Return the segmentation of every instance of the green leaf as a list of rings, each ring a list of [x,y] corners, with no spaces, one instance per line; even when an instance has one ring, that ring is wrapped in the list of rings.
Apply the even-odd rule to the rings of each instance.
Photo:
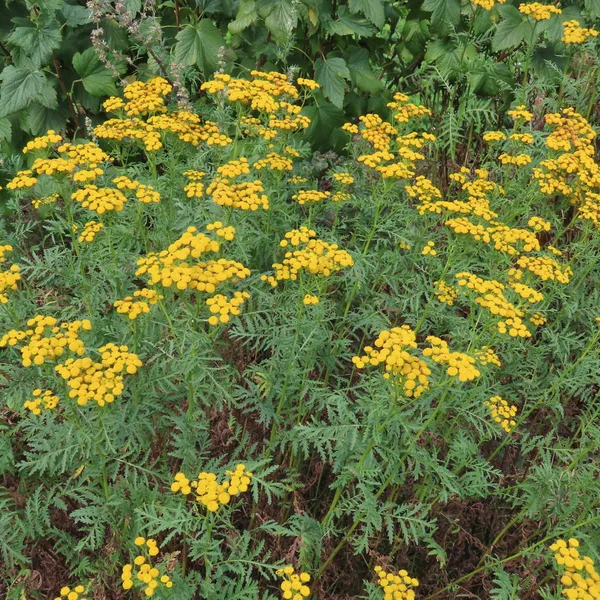
[[[239,5],[235,20],[228,24],[228,30],[233,34],[239,34],[252,24],[259,17],[256,9],[255,0],[242,0]]]
[[[24,19],[19,19],[19,22],[27,22],[24,26],[16,27],[8,38],[8,42],[23,49],[38,67],[46,63],[52,55],[53,50],[59,47],[62,39],[60,31],[57,25],[53,24],[48,26],[43,26],[38,22],[38,26]]]
[[[379,28],[382,28],[385,22],[385,18],[384,5],[382,0],[349,0],[349,5],[350,11],[354,13],[358,12],[362,12],[369,21]]]
[[[0,118],[0,140],[10,140],[12,131],[10,120],[6,118]]]
[[[343,111],[334,105],[324,101],[320,101],[318,106],[305,107],[302,112],[312,120],[309,128],[305,131],[313,146],[321,146],[326,145],[333,131],[344,123],[346,119]],[[319,95],[315,93],[315,98]]]
[[[600,0],[584,0],[585,7],[590,13],[593,17],[600,17]]]
[[[332,102],[335,106],[340,107],[343,105],[343,101],[345,90],[345,80],[350,79],[350,74],[344,58],[329,58],[325,60],[319,58],[315,63],[316,81],[321,85],[324,96]]]
[[[530,31],[530,25],[516,8],[510,5],[506,5],[499,8],[503,19],[497,26],[492,42],[492,47],[494,51],[499,51],[515,47],[521,44],[526,36]]]
[[[76,53],[73,57],[73,67],[79,76],[86,91],[94,96],[100,97],[110,95],[115,95],[117,92],[111,72],[103,66],[92,48],[88,48],[82,53]]]
[[[433,27],[437,34],[444,35],[449,31],[450,27],[458,24],[460,20],[460,0],[425,0],[421,9],[432,13],[431,22]]]
[[[276,42],[282,44],[287,42],[291,36],[293,30],[296,26],[298,21],[298,16],[292,0],[278,0],[275,4],[273,8],[269,13],[265,20],[265,24],[271,33]]]
[[[368,50],[358,47],[353,47],[346,50],[347,56],[347,65],[352,83],[361,90],[366,92],[375,93],[379,92],[383,87],[382,83],[371,69]]]
[[[66,24],[70,27],[75,27],[86,24],[90,22],[91,12],[88,8],[81,6],[66,4],[62,7],[62,11]]]
[[[224,44],[221,34],[215,25],[208,19],[204,19],[193,25],[186,25],[176,36],[177,42],[175,46],[175,56],[177,61],[187,65],[196,65],[204,72],[210,72],[216,70],[218,63],[218,56],[219,50]]]
[[[332,34],[344,36],[344,35],[371,36],[376,32],[375,28],[367,21],[363,18],[352,15],[346,6],[340,6],[338,12],[338,18],[335,20],[329,20],[324,25],[326,30]]]
[[[50,128],[58,132],[65,127],[67,117],[63,110],[56,110],[45,107],[38,104],[34,104],[27,109],[26,121],[26,125],[29,129],[32,135],[36,136],[45,134]]]
[[[428,40],[430,39],[429,28],[429,21],[426,19],[410,19],[405,22],[401,37],[407,49],[415,56],[419,54],[424,50]]]
[[[0,76],[2,80],[2,84],[0,88],[0,117],[4,117],[23,109],[30,105],[33,100],[37,99],[45,85],[45,78],[42,72],[38,70],[31,71],[26,69],[18,69],[11,65],[5,67]]]

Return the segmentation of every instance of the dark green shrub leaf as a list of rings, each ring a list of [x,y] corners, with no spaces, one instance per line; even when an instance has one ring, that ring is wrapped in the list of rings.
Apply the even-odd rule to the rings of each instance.
[[[6,118],[0,118],[0,140],[9,140],[11,137],[11,132],[12,130],[10,121]]]
[[[491,44],[494,51],[498,51],[516,47],[524,41],[526,35],[531,34],[531,28],[529,24],[515,7],[508,5],[504,5],[499,9],[503,19],[497,26],[495,34]]]
[[[345,80],[350,79],[350,72],[344,59],[342,58],[327,58],[326,60],[318,59],[315,63],[316,80],[322,87],[324,96],[332,102],[336,107],[342,107],[345,89]]]
[[[70,27],[75,27],[89,23],[91,15],[91,11],[85,7],[75,5],[65,4],[62,9],[62,11],[66,24]]]
[[[349,0],[349,5],[350,11],[354,13],[358,12],[362,12],[369,21],[379,28],[383,27],[385,20],[384,5],[382,0]]]
[[[5,67],[0,76],[2,80],[2,84],[0,88],[0,117],[4,117],[27,107],[34,100],[38,98],[45,84],[45,78],[42,72],[38,70],[31,71],[26,69],[18,69],[11,65]]]
[[[228,24],[228,30],[234,34],[239,34],[252,24],[258,18],[258,14],[256,8],[254,0],[242,0],[239,5],[235,20]]]
[[[175,56],[177,61],[187,65],[196,65],[204,72],[214,71],[217,67],[219,50],[224,44],[221,34],[215,25],[208,19],[204,19],[193,25],[186,25],[176,36],[177,42],[175,46]]]
[[[62,38],[58,26],[54,24],[47,26],[38,26],[24,19],[19,19],[23,26],[16,27],[8,38],[8,42],[23,49],[26,53],[34,62],[37,67],[46,63],[52,55],[53,50],[59,47]]]
[[[113,95],[117,93],[112,75],[100,62],[93,49],[89,48],[82,53],[76,53],[73,57],[73,66],[75,70],[80,77],[85,90],[92,95],[100,97],[102,96]]]
[[[354,85],[363,91],[374,93],[380,91],[383,87],[382,83],[371,69],[369,61],[369,53],[366,49],[358,47],[347,48],[347,65],[351,80]]]
[[[268,14],[265,20],[265,24],[271,33],[275,41],[279,43],[284,43],[288,41],[298,21],[298,15],[291,0],[278,0]]]
[[[346,120],[345,114],[341,109],[334,105],[320,100],[318,105],[303,108],[303,113],[311,119],[311,123],[306,133],[313,146],[320,147],[326,146],[331,135],[334,130],[342,125]]]
[[[57,131],[64,129],[68,116],[68,112],[63,108],[57,110],[45,107],[37,103],[32,105],[27,109],[26,120],[26,124],[31,134],[36,136],[45,134],[50,129]]]
[[[443,35],[449,31],[450,27],[459,23],[460,19],[460,0],[425,0],[421,9],[432,13],[431,23],[438,34]]]
[[[346,6],[340,6],[338,13],[338,18],[335,20],[330,20],[325,23],[325,29],[330,33],[342,36],[349,35],[366,36],[370,36],[374,34],[376,30],[368,21],[351,13]]]

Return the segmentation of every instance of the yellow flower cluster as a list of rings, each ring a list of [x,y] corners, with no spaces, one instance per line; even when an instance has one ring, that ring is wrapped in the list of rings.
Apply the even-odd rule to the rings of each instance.
[[[8,301],[7,291],[11,290],[13,291],[17,289],[17,283],[21,280],[20,269],[19,265],[13,264],[6,270],[0,270],[0,303],[6,304]],[[0,265],[6,261],[5,254],[8,252],[12,252],[13,248],[11,245],[0,245]]]
[[[436,287],[435,292],[437,298],[440,302],[445,303],[451,306],[455,303],[454,302],[458,296],[458,290],[454,287],[447,284],[443,281],[437,281],[433,283]]]
[[[78,334],[79,330],[89,331],[92,327],[90,321],[86,319],[79,321],[61,323],[58,327],[56,318],[38,315],[27,321],[28,330],[11,330],[0,339],[0,347],[20,345],[20,342],[26,342],[20,349],[23,366],[29,367],[35,364],[39,366],[60,356],[67,350],[75,354],[82,355],[85,351],[85,347]]]
[[[221,133],[217,124],[210,121],[201,124],[200,116],[184,110],[168,113],[163,97],[171,91],[171,85],[159,76],[145,83],[138,81],[131,83],[124,88],[124,95],[130,102],[124,103],[120,98],[112,97],[105,104],[105,109],[112,112],[124,107],[129,118],[112,118],[94,128],[94,134],[99,138],[119,141],[134,140],[142,143],[147,151],[154,151],[162,148],[161,133],[173,133],[182,141],[196,146],[203,142],[209,145],[226,146],[233,140]],[[137,117],[144,117],[154,113],[145,120]]]
[[[306,294],[303,299],[303,303],[306,305],[315,305],[319,303],[319,297],[314,295]]]
[[[498,321],[497,325],[500,333],[508,333],[512,337],[530,337],[531,333],[524,324],[522,320],[524,313],[507,300],[504,294],[505,286],[501,283],[495,280],[485,280],[468,272],[461,272],[456,275],[459,286],[469,289],[477,295],[475,302],[487,310],[493,315],[501,316],[504,320]]]
[[[416,596],[413,588],[418,587],[420,582],[415,578],[411,578],[406,570],[400,570],[397,574],[385,572],[380,566],[376,566],[374,569],[379,579],[378,583],[382,588],[384,592],[384,600],[415,600]]]
[[[215,74],[214,79],[203,84],[202,89],[212,94],[222,94],[228,102],[239,103],[251,110],[257,111],[261,118],[244,115],[240,120],[244,133],[250,136],[258,135],[266,140],[271,140],[276,137],[279,131],[289,131],[305,129],[310,125],[310,119],[304,115],[299,114],[302,107],[291,102],[299,97],[299,89],[288,81],[284,74],[271,72],[266,73],[254,70],[250,72],[251,79],[237,79],[225,74]],[[303,85],[312,89],[319,85],[309,80],[302,80]]]
[[[223,238],[224,240],[229,241],[233,240],[235,236],[235,228],[232,226],[226,226],[220,221],[216,221],[211,223],[206,226],[206,230],[210,232],[214,231],[216,235]]]
[[[49,148],[49,147],[62,141],[62,136],[58,134],[53,130],[48,130],[46,134],[28,142],[26,146],[22,150],[24,154],[25,154],[31,151],[45,149]]]
[[[88,221],[84,226],[83,230],[79,236],[77,241],[82,242],[91,243],[94,239],[97,233],[98,233],[102,230],[104,226],[102,223],[94,221]]]
[[[305,177],[297,175],[293,175],[295,176],[290,177],[289,182],[295,185],[300,185],[308,182],[308,179]]]
[[[151,185],[141,184],[141,182],[138,186],[136,193],[136,198],[141,202],[145,204],[154,203],[159,203],[161,198],[159,192],[154,189]]]
[[[580,27],[580,22],[576,20],[570,20],[563,23],[564,32],[563,33],[562,41],[567,44],[583,44],[589,37],[598,37],[598,31],[594,29]]]
[[[52,204],[56,202],[60,197],[58,193],[55,193],[48,196],[40,198],[33,199],[32,204],[35,209],[39,209],[40,206]]]
[[[95,185],[87,185],[71,194],[71,198],[77,202],[81,203],[83,207],[95,212],[100,215],[108,211],[120,212],[124,207],[127,200],[126,196],[119,190],[114,188],[100,188]]]
[[[141,290],[136,290],[133,295],[120,300],[115,301],[113,305],[117,308],[117,313],[127,315],[129,319],[134,320],[141,314],[150,312],[150,305],[154,305],[165,298],[154,290],[146,288],[142,288]],[[143,298],[143,300],[134,300],[137,298]]]
[[[305,572],[296,573],[293,566],[287,566],[276,571],[276,575],[284,580],[280,583],[281,597],[285,600],[303,600],[309,596],[311,592],[310,588],[306,584],[310,582],[310,575]]]
[[[457,218],[446,221],[446,226],[450,227],[456,234],[467,234],[472,236],[476,240],[480,240],[486,243],[494,242],[494,248],[499,251],[511,255],[518,255],[522,252],[530,252],[540,250],[540,243],[534,234],[528,230],[516,228],[511,228],[501,223],[494,221],[491,222],[491,227],[475,224],[467,218]],[[520,244],[522,247],[521,251],[519,248]]]
[[[600,164],[594,160],[595,152],[594,142],[596,133],[584,117],[569,108],[559,113],[546,115],[545,120],[552,130],[545,141],[549,151],[549,158],[540,163],[540,167],[532,172],[542,192],[549,195],[562,194],[573,204],[577,206],[579,217],[589,221],[600,229]]]
[[[600,576],[595,569],[594,562],[589,556],[581,555],[579,550],[580,544],[574,537],[567,540],[559,539],[550,546],[557,564],[565,569],[560,581],[563,587],[562,594],[569,600],[591,600],[600,598]]]
[[[161,575],[159,568],[153,566],[149,559],[141,553],[135,557],[134,561],[123,566],[121,578],[123,589],[128,590],[134,586],[134,567],[137,568],[136,579],[145,585],[144,590],[145,596],[150,597],[162,586],[166,588],[171,588],[173,584],[169,576],[165,574]],[[146,539],[141,536],[135,539],[136,546],[145,546],[147,553],[150,557],[159,555],[160,551],[156,541],[152,538]]]
[[[550,19],[555,14],[561,14],[562,10],[552,5],[546,5],[536,2],[528,4],[521,4],[518,8],[519,12],[524,15],[530,15],[534,20],[539,21]]]
[[[427,336],[426,341],[430,343],[430,347],[423,349],[422,354],[438,364],[444,364],[448,366],[446,373],[452,377],[457,376],[461,382],[471,381],[479,377],[481,373],[475,366],[476,360],[469,355],[457,352],[451,352],[446,341],[434,336]]]
[[[297,194],[293,194],[292,199],[296,201],[301,205],[308,203],[315,203],[330,197],[331,193],[329,191],[311,190],[300,190]]]
[[[265,158],[257,161],[252,165],[256,170],[260,170],[264,168],[267,168],[273,171],[291,171],[293,168],[293,163],[291,159],[274,152],[267,154]]]
[[[526,166],[531,163],[532,159],[530,155],[523,153],[515,155],[510,155],[505,153],[498,156],[499,161],[504,165]]]
[[[517,407],[510,404],[499,396],[494,396],[484,403],[487,407],[493,420],[500,425],[500,426],[507,434],[516,426],[516,422],[514,419],[517,413]]]
[[[509,139],[518,142],[530,145],[534,143],[534,138],[532,134],[528,133],[514,133],[509,136]]]
[[[221,293],[207,299],[206,303],[211,313],[217,313],[210,316],[208,320],[210,325],[215,325],[228,323],[232,315],[236,316],[240,314],[240,307],[251,295],[247,292],[235,292],[231,299]]]
[[[32,391],[33,398],[24,402],[24,408],[28,409],[35,415],[41,415],[42,409],[47,410],[52,410],[59,404],[59,397],[50,390],[44,390],[37,388]]]
[[[475,353],[476,360],[482,365],[492,364],[501,368],[502,364],[498,356],[494,350],[488,347],[484,347]]]
[[[262,275],[260,280],[269,282],[272,287],[276,287],[280,281],[291,280],[295,281],[301,271],[305,271],[312,275],[318,275],[326,277],[339,270],[353,266],[354,262],[351,255],[336,244],[330,244],[316,238],[316,232],[303,227],[298,230],[293,230],[285,234],[285,239],[280,242],[280,247],[285,247],[289,244],[295,247],[304,246],[300,249],[286,252],[283,261],[272,265],[276,275]]]
[[[435,245],[435,242],[429,240],[422,250],[421,254],[424,255],[436,256],[438,252],[434,249]]]
[[[31,170],[23,170],[18,172],[16,176],[12,180],[6,184],[6,189],[13,190],[30,187],[34,186],[38,181]]]
[[[382,331],[374,343],[375,348],[368,346],[364,347],[364,356],[353,356],[352,361],[357,368],[361,369],[368,365],[375,366],[385,363],[385,372],[382,376],[387,379],[393,377],[395,382],[402,383],[404,392],[407,397],[418,398],[423,392],[429,388],[429,377],[431,371],[426,363],[421,359],[411,354],[409,350],[417,349],[416,336],[414,331],[407,325]]]
[[[124,95],[128,100],[124,107],[125,111],[128,116],[138,116],[147,114],[151,112],[166,112],[164,97],[171,92],[172,87],[163,77],[155,77],[145,82],[139,81],[135,81],[125,87],[124,91]],[[109,100],[116,100],[112,96]]]
[[[350,173],[346,172],[337,172],[339,173],[334,173],[332,174],[332,178],[336,181],[342,184],[349,185],[353,183],[354,183],[354,178]]]
[[[197,480],[191,481],[181,472],[176,474],[170,488],[175,493],[180,492],[186,496],[194,492],[197,501],[204,505],[209,511],[214,512],[222,505],[229,504],[231,497],[247,491],[251,481],[252,473],[247,471],[244,464],[238,464],[234,471],[226,470],[226,477],[222,483],[217,483],[217,474],[209,472],[201,472],[198,476]]]
[[[246,174],[250,174],[250,166],[246,158],[242,157],[241,159],[237,160],[232,160],[217,168],[217,172],[221,177],[226,178],[232,179]]]
[[[537,326],[539,326],[543,325],[547,322],[548,318],[543,315],[537,312],[530,317],[530,322]]]
[[[89,357],[70,359],[54,368],[65,381],[70,390],[69,397],[76,399],[78,405],[83,406],[93,399],[100,406],[113,402],[115,398],[123,393],[124,387],[124,377],[122,373],[135,374],[142,363],[137,355],[128,351],[128,347],[124,345],[120,346],[110,343],[99,348],[98,351],[101,356],[101,362],[95,362]]]
[[[549,280],[555,280],[566,285],[569,282],[573,272],[570,266],[563,267],[556,262],[553,258],[541,256],[536,257],[526,256],[521,256],[517,261],[518,266],[522,269],[526,269],[544,281]],[[509,275],[515,274],[515,270],[510,270]]]
[[[216,178],[207,188],[206,193],[212,196],[212,201],[221,206],[229,206],[243,210],[248,210],[255,211],[261,208],[265,210],[269,209],[269,202],[267,197],[264,193],[264,186],[260,180],[235,184],[232,184],[229,179],[223,178]]]
[[[483,140],[487,142],[496,142],[505,141],[507,138],[503,132],[499,131],[494,131],[490,132],[486,132],[483,136]]]
[[[302,78],[299,77],[297,80],[297,84],[301,86],[309,88],[311,90],[317,89],[321,87],[316,81],[310,79]]]
[[[527,110],[525,105],[520,105],[508,111],[508,115],[512,117],[515,120],[520,120],[529,121],[533,118],[533,114]]]
[[[184,191],[188,197],[202,198],[204,194],[204,184],[199,181],[205,176],[205,172],[194,170],[186,170],[183,174],[190,182],[184,187]]]
[[[151,253],[137,261],[136,275],[148,275],[150,285],[155,285],[159,283],[165,287],[176,286],[178,290],[195,289],[201,292],[214,293],[217,287],[227,280],[243,279],[250,275],[250,271],[240,263],[222,258],[217,260],[192,262],[188,259],[198,259],[204,254],[220,251],[220,243],[197,231],[195,227],[189,227],[183,235],[166,249],[158,253]]]
[[[60,591],[60,595],[54,598],[54,600],[64,600],[62,599],[71,600],[87,600],[83,595],[86,591],[83,585],[78,585],[77,587],[71,588],[67,586],[62,587]]]
[[[545,231],[550,231],[552,225],[547,221],[539,217],[534,216],[530,218],[528,222],[528,226],[538,232]]]

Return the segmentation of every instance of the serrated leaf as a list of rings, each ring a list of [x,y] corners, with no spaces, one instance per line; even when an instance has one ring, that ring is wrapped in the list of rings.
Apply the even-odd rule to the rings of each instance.
[[[431,22],[434,29],[438,34],[443,35],[449,31],[450,27],[458,24],[460,20],[460,0],[425,0],[421,9],[432,13]]]
[[[228,24],[228,30],[233,34],[239,34],[252,24],[258,18],[258,14],[256,8],[255,0],[242,0],[239,5],[235,20]]]
[[[91,11],[87,8],[83,6],[65,4],[62,9],[62,11],[66,24],[70,27],[75,27],[89,23],[91,16]]]
[[[321,86],[324,96],[332,102],[336,107],[342,107],[345,90],[345,80],[350,79],[350,73],[344,58],[329,58],[327,59],[318,59],[315,63],[316,80]]]
[[[298,21],[298,16],[292,0],[278,0],[265,19],[265,24],[271,33],[274,40],[278,43],[286,43],[289,39],[293,30],[296,26]]]
[[[224,46],[224,42],[220,32],[210,19],[204,19],[193,25],[186,25],[176,36],[177,42],[175,46],[175,56],[177,61],[187,65],[196,65],[204,72],[214,71],[217,67],[219,49]]]
[[[309,127],[306,131],[306,135],[314,146],[321,146],[329,142],[333,131],[344,123],[346,119],[344,112],[339,108],[331,104],[324,101],[319,101],[319,105],[307,107],[303,108],[303,113],[311,119],[311,123]],[[315,93],[315,98],[319,95]]]
[[[73,57],[72,62],[75,70],[79,76],[86,91],[92,95],[98,97],[113,95],[117,93],[112,74],[103,66],[92,48],[88,48],[82,53],[76,53]]]
[[[2,84],[0,88],[0,117],[4,117],[27,107],[40,95],[45,84],[45,78],[42,72],[38,70],[31,71],[26,69],[18,69],[11,65],[5,67],[0,76],[2,80]]]
[[[28,128],[32,135],[36,136],[45,134],[50,129],[57,131],[64,129],[67,119],[67,115],[61,110],[50,109],[36,103],[28,108],[25,121]]]
[[[499,51],[515,47],[521,44],[525,38],[525,35],[530,32],[530,26],[528,22],[524,20],[520,12],[513,6],[507,5],[501,7],[500,11],[503,19],[497,26],[492,42],[492,47],[494,51]]]
[[[369,21],[379,28],[383,27],[385,20],[385,14],[383,0],[349,0],[349,8],[352,13],[362,12]]]
[[[402,40],[410,52],[415,56],[423,51],[430,37],[429,30],[429,21],[426,19],[411,19],[406,21],[402,31]]]
[[[15,28],[8,38],[8,42],[13,45],[22,48],[38,67],[46,63],[52,55],[53,50],[59,47],[61,42],[62,37],[58,26],[54,24],[43,26],[38,22],[38,26],[25,20],[20,21],[26,21],[27,24]]]
[[[347,48],[347,65],[351,80],[354,85],[363,91],[375,93],[383,89],[383,85],[372,70],[369,61],[369,53],[366,49],[358,47]]]
[[[5,140],[9,140],[11,137],[12,129],[10,121],[6,118],[0,118],[0,139]]]
[[[374,27],[365,19],[352,14],[346,6],[340,6],[338,12],[338,18],[335,20],[329,20],[324,24],[325,28],[329,33],[342,36],[349,35],[355,35],[364,37],[373,35],[376,31]]]

